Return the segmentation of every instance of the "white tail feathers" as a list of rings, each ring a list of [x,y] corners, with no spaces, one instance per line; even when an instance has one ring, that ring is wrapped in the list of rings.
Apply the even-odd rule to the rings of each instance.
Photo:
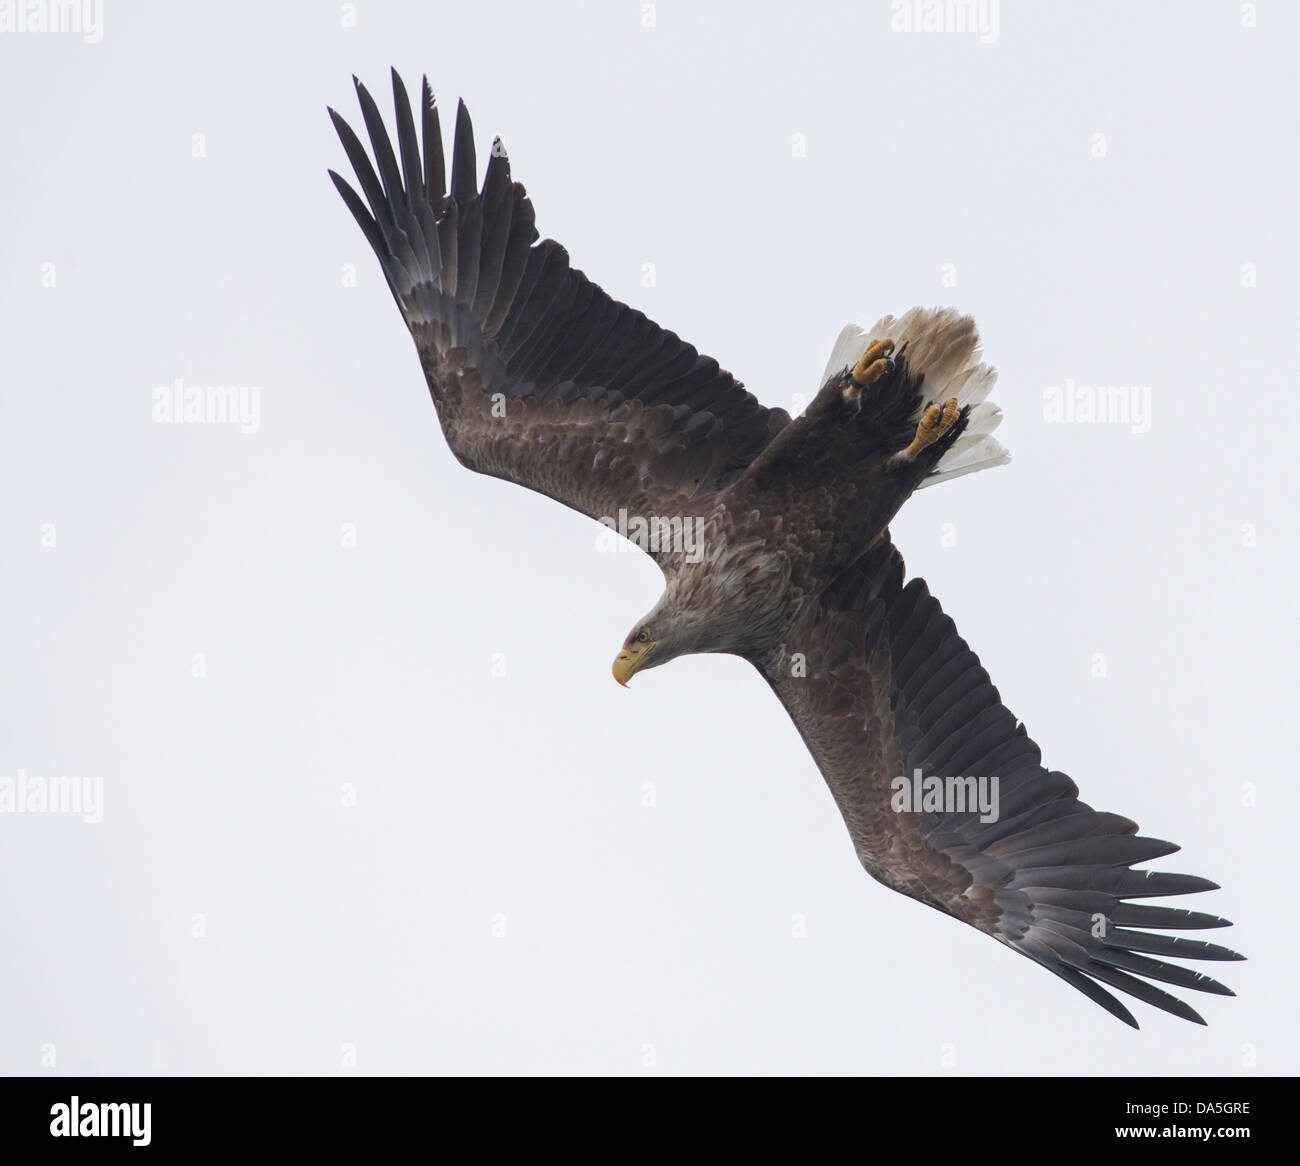
[[[1001,421],[1001,409],[986,400],[996,380],[996,370],[980,361],[979,336],[973,319],[950,309],[913,309],[897,318],[888,315],[866,330],[848,324],[839,334],[822,378],[822,384],[854,365],[873,339],[893,339],[896,350],[906,342],[908,366],[923,377],[922,404],[956,397],[959,407],[971,406],[967,427],[920,487],[1009,462],[1010,454],[991,435]]]

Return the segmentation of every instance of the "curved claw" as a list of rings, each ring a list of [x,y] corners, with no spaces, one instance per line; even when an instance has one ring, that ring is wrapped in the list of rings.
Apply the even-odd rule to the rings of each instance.
[[[925,448],[933,444],[945,435],[957,421],[961,413],[956,397],[951,397],[941,406],[935,402],[926,408],[918,425],[912,442],[902,454],[906,457],[913,457]]]
[[[860,389],[876,382],[894,369],[894,361],[889,355],[895,348],[894,340],[886,338],[871,341],[857,362],[851,374],[852,383]]]

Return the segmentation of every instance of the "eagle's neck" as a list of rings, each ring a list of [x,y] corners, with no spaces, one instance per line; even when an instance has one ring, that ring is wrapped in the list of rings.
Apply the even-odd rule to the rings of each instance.
[[[765,658],[781,640],[788,619],[790,570],[785,554],[771,551],[764,540],[738,539],[720,522],[713,523],[696,562],[683,555],[665,569],[666,588],[657,610],[670,616],[684,637],[687,652],[728,652],[750,659]]]

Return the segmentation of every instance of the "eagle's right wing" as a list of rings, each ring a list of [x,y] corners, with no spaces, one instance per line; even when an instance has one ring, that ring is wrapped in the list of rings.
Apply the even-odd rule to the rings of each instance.
[[[1149,981],[1223,995],[1231,990],[1209,977],[1165,959],[1236,960],[1244,957],[1210,943],[1155,932],[1228,926],[1222,918],[1180,908],[1135,904],[1134,900],[1217,889],[1214,883],[1192,876],[1131,868],[1179,849],[1173,844],[1136,835],[1136,823],[1081,803],[1070,777],[1041,766],[1039,749],[1002,703],[984,668],[919,578],[903,584],[903,561],[887,536],[835,582],[792,628],[783,657],[765,670],[831,788],[863,865],[879,881],[990,934],[1065,980],[1122,1021],[1138,1027],[1130,1011],[1106,989],[1110,987],[1185,1019],[1205,1023],[1189,1005]],[[894,796],[919,769],[923,778],[970,777],[997,781],[998,816],[942,805],[927,811]]]
[[[421,146],[405,87],[393,72],[398,148],[395,154],[374,101],[358,82],[357,91],[379,174],[346,121],[329,111],[366,200],[332,170],[331,177],[373,247],[413,337],[449,444],[465,466],[534,489],[592,517],[683,515],[685,507],[702,505],[734,479],[790,419],[784,410],[765,408],[713,360],[606,293],[570,266],[566,250],[550,239],[537,243],[533,209],[522,185],[512,182],[505,150],[495,141],[481,191],[478,187],[472,126],[463,102],[458,109],[448,193],[439,117],[426,79],[423,89]]]

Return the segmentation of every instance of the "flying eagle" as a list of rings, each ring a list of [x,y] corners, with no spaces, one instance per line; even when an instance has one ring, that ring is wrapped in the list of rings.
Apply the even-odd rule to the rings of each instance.
[[[599,521],[628,515],[667,581],[661,599],[629,632],[612,666],[618,683],[687,653],[731,653],[752,662],[784,705],[830,787],[862,865],[877,881],[985,932],[1053,973],[1134,1028],[1135,1018],[1108,987],[1193,1022],[1205,1023],[1192,1007],[1149,981],[1228,996],[1227,986],[1166,959],[1235,960],[1243,957],[1219,945],[1155,932],[1228,926],[1212,914],[1131,901],[1217,889],[1202,877],[1133,868],[1179,848],[1138,834],[1133,820],[1089,808],[1068,775],[1042,766],[1040,753],[921,578],[908,581],[887,525],[913,490],[1008,460],[991,433],[1001,415],[987,399],[996,373],[982,362],[975,323],[952,310],[917,310],[839,335],[816,397],[800,417],[762,405],[714,360],[608,294],[575,268],[560,243],[539,237],[525,187],[513,181],[505,148],[494,139],[481,189],[471,120],[459,103],[448,175],[438,110],[426,79],[417,123],[405,87],[393,72],[397,151],[369,92],[355,84],[375,163],[346,121],[329,110],[362,194],[331,170],[329,175],[373,248],[412,336],[447,443],[465,468],[529,487]]]

